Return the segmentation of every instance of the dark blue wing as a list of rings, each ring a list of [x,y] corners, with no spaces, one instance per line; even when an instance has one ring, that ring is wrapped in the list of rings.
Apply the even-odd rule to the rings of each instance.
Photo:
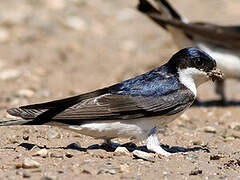
[[[109,89],[112,94],[125,95],[133,96],[154,97],[160,97],[163,95],[165,95],[177,90],[181,87],[181,84],[176,76],[176,73],[173,73],[169,72],[169,68],[167,68],[167,65],[164,65],[151,71],[145,74],[139,76],[135,78],[124,81],[111,87],[109,87]]]

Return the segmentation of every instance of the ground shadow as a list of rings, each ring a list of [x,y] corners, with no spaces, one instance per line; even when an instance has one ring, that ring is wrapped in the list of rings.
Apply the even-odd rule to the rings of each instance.
[[[146,152],[152,152],[148,150],[146,146],[137,146],[136,144],[132,143],[121,144],[113,143],[114,144],[110,146],[106,144],[100,144],[102,145],[96,144],[94,144],[86,148],[79,147],[78,144],[74,143],[72,143],[65,147],[54,147],[40,146],[35,144],[29,143],[22,143],[17,146],[20,146],[26,148],[24,149],[30,150],[34,147],[37,147],[41,149],[45,148],[46,149],[70,149],[85,152],[88,150],[101,149],[106,151],[107,152],[114,152],[117,147],[122,146],[120,147],[125,147],[131,152],[135,150],[140,150]],[[161,145],[162,148],[167,151],[171,153],[190,152],[200,151],[204,151],[209,153],[210,151],[208,148],[202,147],[184,148],[186,147],[174,146],[170,147],[167,145]],[[10,147],[0,148],[2,149],[12,149],[14,150],[16,148]]]
[[[224,102],[220,100],[216,100],[202,101],[197,100],[193,103],[192,107],[221,107],[236,106],[240,106],[240,101],[235,101],[231,100],[227,101]]]

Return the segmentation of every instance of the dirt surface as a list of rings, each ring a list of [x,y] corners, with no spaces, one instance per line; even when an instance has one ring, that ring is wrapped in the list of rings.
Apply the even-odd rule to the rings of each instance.
[[[10,0],[0,1],[0,116],[2,120],[12,119],[6,113],[6,109],[31,103],[37,103],[57,99],[90,91],[118,82],[145,72],[166,62],[177,49],[169,35],[136,10],[137,0]],[[240,179],[240,122],[239,117],[240,93],[239,95],[240,84],[236,81],[227,81],[227,96],[230,101],[227,107],[214,106],[213,100],[220,98],[214,93],[214,87],[213,83],[208,83],[199,88],[199,98],[206,103],[201,106],[190,108],[185,114],[163,129],[159,135],[162,143],[169,146],[170,150],[179,152],[169,157],[162,157],[150,152],[151,162],[135,158],[131,152],[124,154],[106,151],[106,148],[97,146],[103,142],[65,130],[47,126],[0,127],[0,179],[19,179],[23,178],[36,179],[99,179],[103,180],[114,179],[226,179]],[[206,0],[184,1],[171,0],[174,6],[184,15],[193,21],[205,21],[221,24],[240,24],[239,15],[240,2],[232,0]],[[26,169],[26,162],[29,158],[37,162],[34,168]],[[41,156],[33,156],[43,147],[47,148],[47,154],[40,153]],[[118,143],[123,144],[130,141],[127,139],[115,139]]]

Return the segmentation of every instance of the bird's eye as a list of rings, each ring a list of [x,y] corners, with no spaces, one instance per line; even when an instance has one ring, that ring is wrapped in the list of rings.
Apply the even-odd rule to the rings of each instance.
[[[199,67],[200,67],[204,66],[204,61],[200,59],[196,59],[195,62],[196,66]]]

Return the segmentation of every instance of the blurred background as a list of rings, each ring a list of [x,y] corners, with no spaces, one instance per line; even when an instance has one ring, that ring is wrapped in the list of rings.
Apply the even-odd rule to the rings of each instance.
[[[83,93],[108,86],[120,81],[139,75],[163,64],[178,50],[168,33],[155,24],[144,15],[136,10],[137,0],[0,0],[0,120],[14,119],[6,114],[6,109],[32,103],[38,103],[62,98]],[[0,149],[0,179],[18,179],[24,177],[38,178],[44,175],[51,177],[41,179],[77,179],[88,176],[97,178],[88,174],[95,173],[94,169],[109,168],[115,168],[114,173],[122,162],[126,166],[127,172],[118,173],[114,175],[105,173],[97,176],[100,180],[127,179],[236,179],[240,175],[239,166],[240,155],[239,150],[240,128],[239,119],[240,115],[239,106],[230,107],[203,107],[191,108],[159,134],[162,143],[171,146],[190,148],[200,146],[211,150],[211,154],[204,151],[190,152],[186,154],[180,153],[167,160],[159,157],[155,163],[137,160],[131,156],[115,156],[108,152],[97,150],[87,153],[74,150],[53,149],[59,147],[66,147],[75,142],[82,147],[87,147],[94,144],[101,144],[102,140],[97,140],[55,127],[43,126],[18,126],[1,128]],[[224,25],[240,25],[240,0],[168,0],[176,10],[191,21],[204,21]],[[21,168],[15,169],[27,156],[32,158],[33,152],[39,150],[35,145],[42,147],[50,147],[49,152],[65,158],[46,157],[48,158],[34,157],[41,164],[40,171],[26,171],[28,176],[24,175]],[[200,100],[215,100],[219,98],[214,91],[214,84],[210,82],[201,86],[198,90]],[[228,99],[240,102],[240,82],[228,80],[226,92]],[[29,143],[35,147],[29,151],[20,146],[23,142]],[[122,144],[129,141],[125,139],[120,139],[116,141]],[[199,172],[199,176],[190,176],[192,171]],[[66,153],[71,153],[73,159],[65,157]]]
[[[5,109],[12,107],[31,103],[42,102],[79,94],[107,86],[112,84],[135,76],[145,72],[166,62],[177,49],[169,34],[153,23],[146,17],[136,10],[137,0],[8,0],[2,1],[0,3],[0,102],[1,118],[6,116]],[[178,10],[181,15],[186,17],[191,21],[205,21],[218,24],[227,25],[233,25],[240,24],[239,14],[240,1],[232,0],[185,0],[183,1],[171,0],[169,2]],[[201,86],[199,96],[201,100],[218,98],[214,92],[212,82]],[[227,97],[231,99],[240,99],[239,90],[240,84],[235,81],[227,81]]]

